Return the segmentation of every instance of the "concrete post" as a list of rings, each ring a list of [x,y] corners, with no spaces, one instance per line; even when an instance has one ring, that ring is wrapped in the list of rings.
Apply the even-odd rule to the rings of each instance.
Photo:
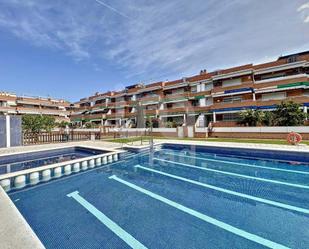
[[[10,116],[8,115],[4,116],[6,117],[6,147],[9,147],[7,148],[11,147],[11,141],[10,126],[11,126],[10,121]]]
[[[213,121],[215,124],[216,120],[216,112],[213,112]]]

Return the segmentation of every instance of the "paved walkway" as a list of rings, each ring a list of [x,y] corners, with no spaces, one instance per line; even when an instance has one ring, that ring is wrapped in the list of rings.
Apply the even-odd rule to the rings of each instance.
[[[28,152],[37,150],[54,149],[65,147],[80,146],[91,146],[100,148],[105,149],[113,149],[120,148],[121,144],[120,143],[116,143],[103,141],[80,141],[76,142],[60,143],[51,144],[35,145],[23,146],[7,148],[0,148],[0,156],[5,154],[16,153]]]

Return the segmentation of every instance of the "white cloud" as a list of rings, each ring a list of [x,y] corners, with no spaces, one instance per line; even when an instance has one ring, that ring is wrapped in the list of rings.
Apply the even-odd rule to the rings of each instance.
[[[90,62],[99,70],[100,61],[104,60],[124,71],[128,78],[144,80],[160,80],[170,77],[196,73],[202,68],[214,69],[218,66],[222,67],[251,62],[253,58],[259,61],[266,56],[272,57],[303,45],[309,39],[307,25],[300,26],[299,18],[294,15],[296,9],[303,14],[307,9],[309,3],[300,6],[300,0],[281,0],[286,3],[278,10],[276,0],[267,2],[250,0],[197,0],[193,1],[179,0],[120,0],[116,1],[106,0],[81,1],[69,0],[43,0],[39,1],[27,0],[0,0],[0,29],[8,31],[20,38],[30,42],[35,45],[61,50],[76,60],[94,60]],[[308,15],[304,17],[304,22],[309,22]]]
[[[309,2],[308,2],[304,4],[302,4],[298,9],[297,8],[298,12],[300,12],[306,9],[309,9]]]
[[[304,24],[305,23],[309,23],[309,2],[302,4],[297,10],[299,13],[300,11],[303,19]]]

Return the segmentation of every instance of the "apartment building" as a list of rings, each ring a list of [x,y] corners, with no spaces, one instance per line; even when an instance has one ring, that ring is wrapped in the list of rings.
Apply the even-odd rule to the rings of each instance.
[[[67,101],[49,98],[35,97],[18,96],[13,93],[4,92],[0,92],[0,114],[21,115],[27,114],[50,115],[56,117],[56,121],[70,121],[69,117],[72,109],[71,104]]]
[[[211,121],[214,126],[235,126],[239,112],[247,109],[273,111],[281,101],[290,100],[301,104],[303,111],[306,112],[309,105],[309,51],[280,57],[275,61],[256,65],[250,64],[212,72],[202,71],[197,75],[180,79],[173,81],[159,82],[146,85],[140,84],[129,86],[118,92],[97,93],[76,103],[78,107],[71,117],[72,122],[92,122],[102,126],[135,127],[137,115],[141,114],[148,118],[159,120],[160,126],[165,126],[171,122],[177,125],[194,125],[198,127],[206,127]]]

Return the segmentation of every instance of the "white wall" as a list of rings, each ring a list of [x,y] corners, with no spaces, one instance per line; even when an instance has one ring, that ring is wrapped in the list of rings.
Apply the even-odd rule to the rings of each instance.
[[[309,126],[292,126],[288,127],[215,127],[213,128],[213,132],[246,132],[251,133],[249,132],[256,133],[288,133],[294,131],[292,132],[305,133],[309,133]]]

